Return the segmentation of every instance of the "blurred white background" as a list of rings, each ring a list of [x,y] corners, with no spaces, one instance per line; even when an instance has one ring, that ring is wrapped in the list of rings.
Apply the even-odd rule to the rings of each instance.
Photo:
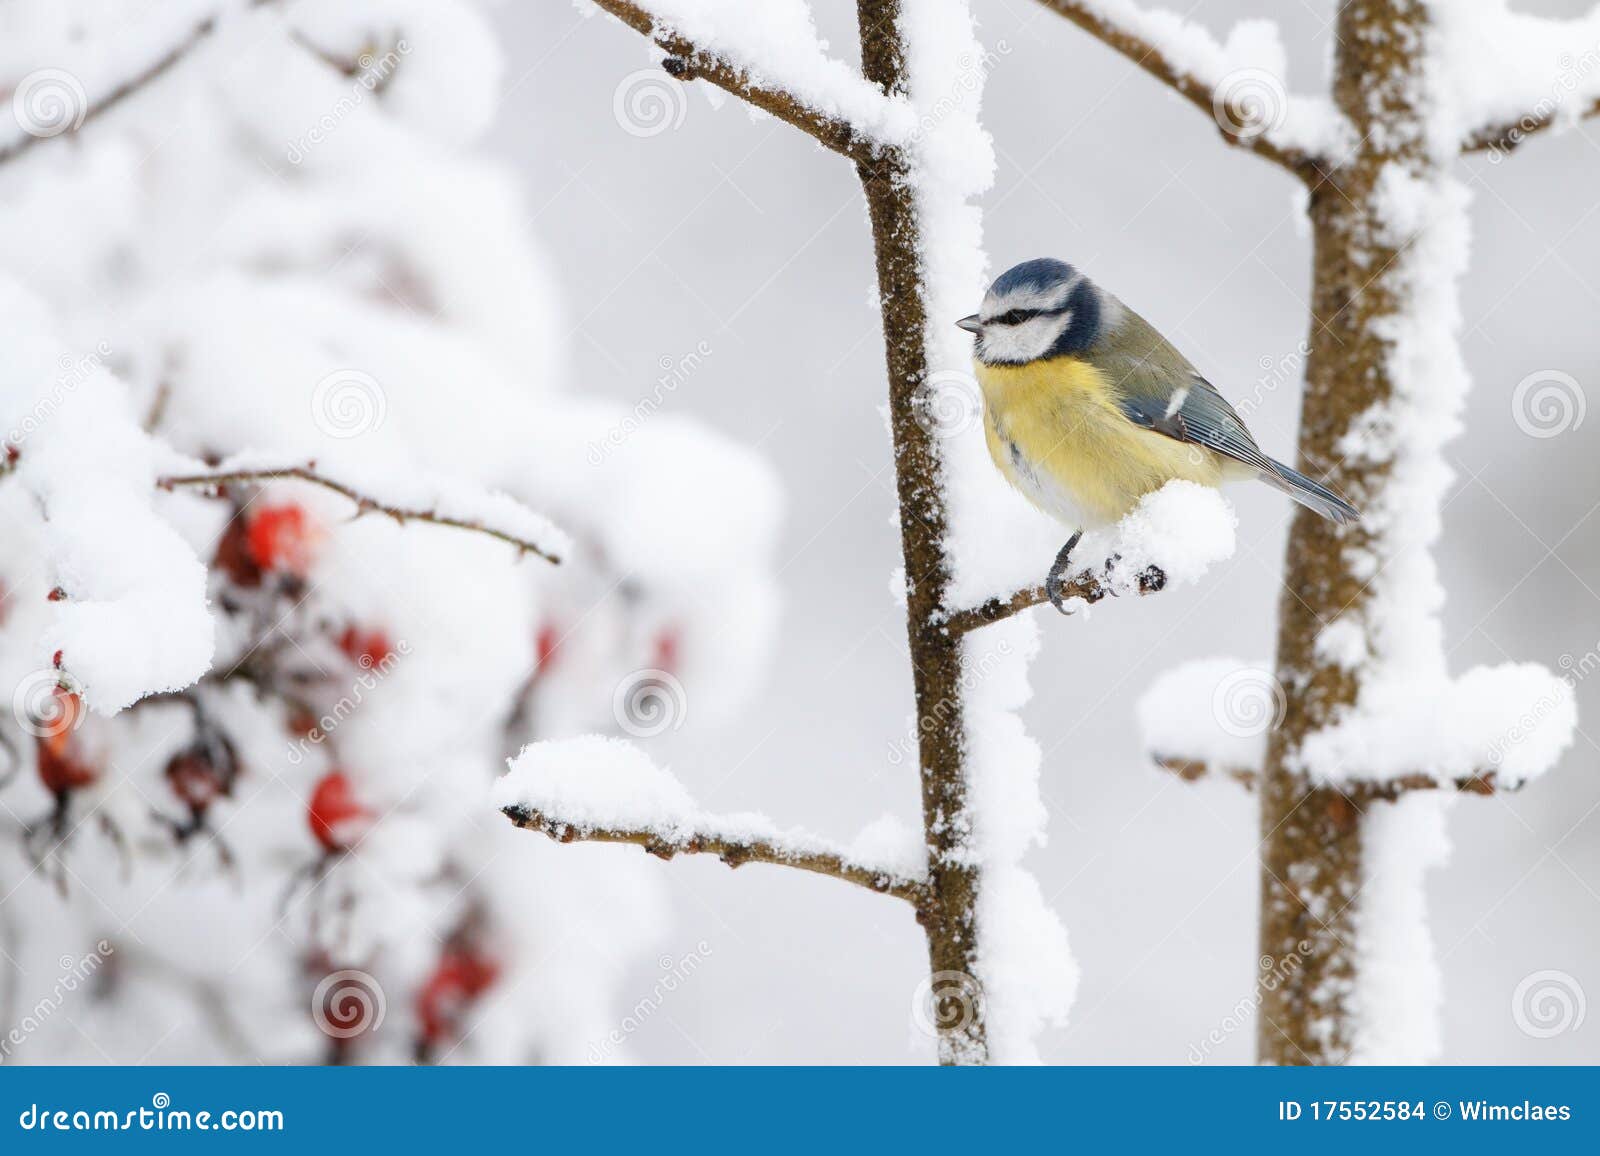
[[[781,559],[785,608],[776,660],[754,706],[730,725],[695,717],[656,750],[710,808],[748,809],[845,837],[885,810],[917,821],[916,773],[899,751],[911,707],[901,614],[888,593],[898,547],[885,425],[883,358],[864,207],[852,171],[793,130],[689,89],[680,125],[648,138],[628,133],[613,112],[619,85],[651,62],[642,39],[611,21],[547,0],[495,7],[509,64],[498,124],[488,144],[524,174],[531,225],[548,247],[565,302],[580,388],[631,403],[652,394],[663,358],[679,359],[704,341],[713,351],[662,408],[695,415],[769,456],[789,489]],[[1138,747],[1132,707],[1143,686],[1169,665],[1206,654],[1269,657],[1289,504],[1263,488],[1236,490],[1240,552],[1200,587],[1097,610],[1091,620],[1046,620],[1027,724],[1042,743],[1051,840],[1031,864],[1068,927],[1083,976],[1071,1024],[1042,1041],[1048,1060],[1165,1063],[1250,1061],[1253,1019],[1216,1047],[1201,1045],[1252,993],[1255,967],[1257,803],[1231,785],[1188,786],[1147,766]],[[1220,140],[1211,121],[1032,0],[977,0],[982,37],[999,56],[984,101],[1000,167],[984,209],[992,272],[1041,254],[1074,261],[1156,323],[1231,397],[1250,395],[1306,335],[1309,244],[1290,177]],[[1464,343],[1475,382],[1464,434],[1450,447],[1457,471],[1441,546],[1452,667],[1517,659],[1564,669],[1600,645],[1600,416],[1551,439],[1528,437],[1512,422],[1511,391],[1531,372],[1557,368],[1591,389],[1600,379],[1595,333],[1600,293],[1600,122],[1532,143],[1502,164],[1468,162],[1476,242],[1464,292]],[[673,896],[671,955],[708,944],[707,960],[630,1039],[635,1059],[688,1062],[908,1062],[931,1052],[908,1018],[925,962],[923,935],[903,906],[798,873],[681,860],[656,867]],[[1600,749],[1583,734],[1557,770],[1521,795],[1460,799],[1450,819],[1454,858],[1429,884],[1430,916],[1444,977],[1447,1062],[1600,1062],[1600,1015],[1553,1038],[1530,1038],[1512,1020],[1512,992],[1527,974],[1559,968],[1600,1000]],[[1332,45],[1332,3],[1202,2],[1190,14],[1222,34],[1236,19],[1268,15],[1282,23],[1294,88],[1322,89]],[[1267,451],[1292,460],[1298,396],[1294,382],[1269,392],[1250,422]],[[855,52],[852,6],[821,0],[821,21],[841,56]],[[1600,719],[1600,686],[1580,686],[1580,727]],[[624,1006],[649,992],[658,974],[648,965],[620,992]],[[1542,3],[1527,9],[1560,16],[1588,5]]]

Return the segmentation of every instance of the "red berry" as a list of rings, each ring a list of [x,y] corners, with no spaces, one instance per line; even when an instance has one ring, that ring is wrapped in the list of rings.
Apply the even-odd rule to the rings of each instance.
[[[290,504],[256,508],[250,517],[246,533],[246,546],[250,558],[262,571],[279,571],[303,578],[308,574],[321,530],[301,506]]]
[[[308,808],[308,825],[313,835],[324,850],[331,852],[343,851],[357,841],[372,817],[370,812],[356,797],[350,782],[344,772],[336,770],[328,773],[315,786]]]
[[[544,671],[556,657],[561,643],[561,636],[554,624],[546,623],[539,628],[536,638],[536,654],[537,670]]]
[[[676,628],[668,628],[656,636],[652,657],[652,667],[672,674],[676,671],[680,656],[680,637]]]
[[[99,777],[99,768],[80,759],[74,749],[70,738],[86,712],[79,695],[58,686],[53,693],[57,713],[48,717],[45,733],[39,735],[37,746],[37,767],[42,784],[53,793],[62,793],[91,785]]]
[[[392,656],[393,649],[386,632],[376,628],[367,630],[351,625],[344,630],[338,642],[339,648],[353,661],[367,670],[380,665]]]
[[[191,751],[178,753],[168,762],[164,773],[175,794],[196,814],[203,812],[214,798],[222,793],[223,787],[219,773],[209,760],[197,753]]]
[[[419,990],[417,998],[417,1013],[424,1039],[431,1045],[437,1043],[451,1035],[462,1012],[491,986],[499,974],[499,966],[496,962],[470,950],[447,948],[434,971]]]

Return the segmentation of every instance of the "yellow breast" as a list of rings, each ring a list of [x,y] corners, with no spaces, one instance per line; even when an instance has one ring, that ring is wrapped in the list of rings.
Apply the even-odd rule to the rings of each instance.
[[[1074,357],[1059,357],[1017,366],[975,365],[985,399],[987,444],[994,462],[1012,484],[1042,510],[1074,528],[1104,525],[1122,518],[1143,497],[1176,477],[1214,486],[1221,480],[1221,463],[1213,452],[1136,426],[1125,417],[1103,375],[1091,365]]]

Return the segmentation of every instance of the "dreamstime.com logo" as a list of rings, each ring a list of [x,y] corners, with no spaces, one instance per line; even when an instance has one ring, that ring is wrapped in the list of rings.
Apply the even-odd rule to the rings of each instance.
[[[931,436],[938,439],[956,437],[978,427],[982,421],[984,410],[981,391],[973,374],[964,370],[946,369],[933,372],[919,385],[914,395],[913,410],[917,423]]]
[[[31,72],[21,80],[14,91],[12,101],[13,114],[18,125],[28,135],[39,138],[49,138],[79,129],[87,114],[88,100],[84,85],[72,74],[62,69],[46,68]]]
[[[379,91],[390,82],[402,58],[410,53],[412,46],[404,39],[399,39],[392,50],[379,57],[370,52],[362,53],[355,61],[357,69],[352,87],[303,134],[287,143],[284,155],[291,165],[300,165],[312,151],[331,137],[344,120],[364,104],[368,95]]]
[[[384,991],[375,977],[361,970],[345,969],[328,974],[316,985],[311,998],[312,1017],[319,1029],[333,1039],[349,1039],[380,1028],[386,1015],[386,999]]]
[[[681,681],[668,671],[655,668],[643,668],[629,673],[615,686],[612,705],[615,721],[624,732],[635,738],[649,738],[681,729],[686,721],[688,707],[687,693]]]
[[[676,991],[704,962],[714,950],[706,940],[698,941],[693,950],[676,959],[669,955],[662,955],[658,961],[661,974],[649,993],[636,1002],[617,1027],[612,1029],[602,1041],[590,1045],[587,1058],[590,1064],[601,1064],[610,1058],[617,1047],[638,1030],[658,1011],[667,996]]]
[[[1211,703],[1214,720],[1223,731],[1236,738],[1247,738],[1261,735],[1280,726],[1287,712],[1287,696],[1281,684],[1270,671],[1251,667],[1233,671],[1220,680],[1214,690]]]
[[[616,123],[629,135],[639,138],[651,138],[682,126],[687,113],[687,87],[660,68],[648,68],[632,72],[620,81],[613,95],[613,113]]]
[[[362,672],[352,683],[350,690],[317,719],[313,729],[290,745],[286,757],[292,765],[299,766],[305,759],[312,747],[323,742],[360,708],[369,692],[392,673],[402,657],[409,656],[413,650],[408,641],[402,639],[395,644],[392,650],[376,662],[370,654],[364,654],[357,660]]]
[[[1201,1065],[1209,1059],[1214,1049],[1253,1021],[1266,995],[1275,991],[1300,970],[1310,955],[1313,946],[1307,939],[1296,942],[1293,951],[1280,960],[1265,954],[1259,960],[1260,973],[1253,994],[1240,999],[1211,1031],[1197,1043],[1190,1046],[1187,1058],[1191,1065]]]
[[[387,414],[387,396],[381,384],[371,375],[356,369],[343,368],[326,375],[318,381],[313,391],[311,407],[313,420],[318,429],[327,436],[343,440],[357,437],[380,428]]]
[[[657,363],[663,372],[658,378],[649,396],[641,399],[625,417],[614,425],[597,441],[588,443],[588,462],[595,466],[602,464],[608,455],[625,441],[659,411],[667,398],[689,379],[713,353],[712,345],[702,340],[688,353],[676,359],[664,354]]]
[[[1543,369],[1530,374],[1520,381],[1513,391],[1511,403],[1513,418],[1519,430],[1528,436],[1540,439],[1549,439],[1579,428],[1586,415],[1587,401],[1583,387],[1572,375],[1556,369]]]
[[[911,1004],[911,1023],[920,1034],[936,1039],[946,1033],[961,1033],[983,1019],[984,995],[981,984],[969,974],[958,971],[939,971],[926,976],[918,985],[913,994]]]
[[[1552,1038],[1567,1032],[1575,1032],[1583,1025],[1587,1008],[1585,992],[1576,977],[1559,970],[1541,970],[1529,974],[1518,983],[1511,997],[1511,1012],[1514,1023],[1527,1036],[1538,1039]]]
[[[50,992],[40,998],[30,1007],[24,1009],[20,1020],[9,1026],[5,1036],[0,1038],[0,1060],[9,1060],[27,1038],[42,1028],[65,1004],[69,996],[88,984],[114,952],[113,946],[103,938],[96,945],[95,950],[79,957],[64,954],[59,961],[60,972]]]
[[[1229,73],[1221,79],[1213,90],[1213,115],[1218,126],[1230,137],[1241,140],[1252,140],[1282,125],[1288,114],[1288,95],[1282,80],[1268,71],[1257,68],[1242,68]]]
[[[268,1131],[281,1132],[285,1130],[284,1112],[273,1109],[226,1109],[221,1111],[173,1109],[171,1096],[163,1091],[152,1095],[150,1106],[120,1112],[112,1110],[54,1109],[34,1103],[20,1113],[18,1120],[20,1128],[29,1131]]]

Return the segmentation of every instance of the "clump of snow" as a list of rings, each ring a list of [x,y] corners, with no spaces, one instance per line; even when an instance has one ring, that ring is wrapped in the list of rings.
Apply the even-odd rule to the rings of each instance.
[[[1107,576],[1111,589],[1120,595],[1138,591],[1140,573],[1151,567],[1161,570],[1170,584],[1181,585],[1197,583],[1213,565],[1232,556],[1236,545],[1237,516],[1218,490],[1183,480],[1172,480],[1156,492],[1144,496],[1132,512],[1106,534],[1087,535],[1080,547],[1087,557],[1115,557],[1115,564]]]
[[[511,761],[508,773],[496,781],[492,797],[496,807],[527,807],[584,833],[600,830],[632,830],[653,832],[666,842],[683,842],[693,835],[701,813],[689,793],[671,772],[655,765],[648,755],[626,740],[601,736],[585,736],[567,740],[531,744]]]
[[[1155,759],[1206,766],[1212,774],[1255,773],[1263,766],[1268,735],[1281,719],[1285,698],[1268,661],[1248,662],[1225,656],[1189,661],[1160,675],[1139,699],[1135,710],[1143,748]]]
[[[1388,780],[1422,774],[1443,783],[1491,774],[1499,787],[1514,788],[1550,770],[1573,741],[1577,723],[1576,701],[1567,682],[1534,662],[1475,668],[1446,683],[1384,681],[1380,690],[1364,688],[1361,704],[1305,739],[1297,760],[1315,781],[1329,783]]]

